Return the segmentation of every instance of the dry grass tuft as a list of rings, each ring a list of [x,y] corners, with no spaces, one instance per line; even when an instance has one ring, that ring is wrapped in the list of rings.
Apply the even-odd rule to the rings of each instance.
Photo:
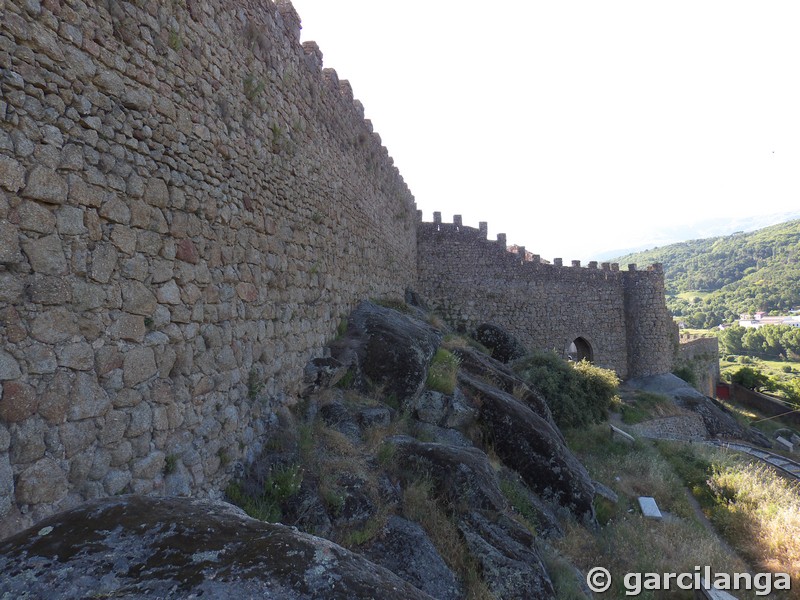
[[[434,498],[432,482],[425,477],[407,486],[403,494],[403,512],[407,518],[421,524],[439,553],[448,565],[461,579],[466,589],[466,600],[493,600],[494,597],[480,578],[478,567],[474,559],[470,554],[457,526],[438,500]]]
[[[746,462],[737,457],[722,456],[715,462],[714,473],[707,483],[718,500],[711,512],[712,520],[755,567],[761,570],[790,573],[794,589],[800,588],[800,484],[788,481],[765,464]]]
[[[555,549],[585,572],[596,566],[606,567],[612,574],[614,583],[611,589],[598,597],[625,598],[624,577],[627,573],[670,573],[693,572],[696,566],[708,566],[716,573],[754,572],[766,569],[779,572],[797,573],[800,542],[800,502],[797,488],[761,468],[748,469],[726,453],[694,445],[639,442],[629,445],[610,438],[606,424],[583,430],[566,432],[569,443],[594,478],[612,488],[620,497],[619,503],[610,509],[606,524],[593,532],[576,523],[567,524],[565,537],[554,542]],[[693,487],[706,487],[705,496],[700,499],[716,528],[751,565],[729,551],[721,538],[702,526],[686,498],[685,483]],[[647,520],[640,515],[636,496],[653,496],[666,516],[662,521]],[[649,598],[693,599],[692,591],[652,591]],[[742,600],[764,597],[740,590],[734,594]],[[772,598],[789,598],[773,591]],[[714,489],[709,493],[707,479]]]

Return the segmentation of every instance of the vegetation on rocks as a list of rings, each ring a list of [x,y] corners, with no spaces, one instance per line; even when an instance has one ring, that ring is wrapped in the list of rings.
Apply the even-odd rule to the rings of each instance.
[[[546,400],[556,422],[561,427],[579,427],[599,422],[607,418],[608,410],[615,396],[619,380],[613,371],[597,367],[586,361],[567,363],[553,352],[536,352],[514,363],[514,370],[530,385],[541,392]]]
[[[428,371],[426,384],[429,389],[446,394],[452,394],[455,388],[459,361],[457,357],[447,350],[443,348],[439,348],[434,356]]]
[[[554,598],[554,591],[536,540],[561,533],[555,513],[572,514],[586,524],[593,523],[592,482],[564,443],[544,399],[509,368],[476,348],[476,343],[447,331],[445,324],[408,305],[402,310],[365,302],[348,318],[349,326],[332,344],[331,359],[316,359],[307,370],[307,395],[292,411],[285,411],[268,434],[272,441],[257,460],[228,489],[228,498],[259,518],[275,519],[337,542],[378,562],[436,598]],[[589,365],[581,365],[583,391],[602,387]],[[401,566],[410,562],[421,565],[416,575]],[[345,380],[335,374],[344,371],[352,375]],[[450,581],[445,587],[433,582]]]
[[[614,577],[613,597],[624,597],[623,574],[633,571],[660,572],[690,571],[699,563],[720,571],[746,571],[749,565],[720,545],[714,533],[700,524],[683,486],[691,489],[716,525],[734,532],[728,538],[751,563],[767,569],[796,559],[792,539],[778,536],[782,528],[796,528],[797,490],[773,485],[765,498],[736,469],[685,448],[611,439],[604,421],[610,408],[622,411],[623,422],[657,419],[685,409],[662,394],[624,389],[624,401],[616,397],[618,380],[613,373],[585,362],[568,363],[551,354],[533,354],[504,365],[411,307],[402,312],[364,302],[351,316],[347,330],[332,345],[331,356],[310,361],[303,395],[291,409],[278,409],[266,433],[263,452],[226,488],[227,498],[256,519],[294,526],[275,530],[279,544],[323,544],[339,563],[312,567],[344,578],[347,589],[358,590],[364,581],[383,580],[410,596],[457,600],[586,598],[582,575],[595,565],[608,568]],[[277,559],[285,548],[273,548],[257,525],[246,529],[258,538],[265,577],[312,585]],[[643,520],[635,500],[640,495],[653,496],[669,518],[657,523]],[[763,546],[750,549],[740,545],[759,528],[774,529],[774,537]],[[778,557],[775,564],[759,562],[767,552]],[[678,386],[686,384],[670,374],[663,377]],[[699,404],[683,390],[684,403]]]

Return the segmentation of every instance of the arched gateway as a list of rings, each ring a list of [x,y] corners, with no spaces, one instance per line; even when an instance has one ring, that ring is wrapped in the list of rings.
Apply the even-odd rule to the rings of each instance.
[[[594,361],[593,354],[593,350],[590,343],[584,337],[578,337],[569,344],[567,351],[568,358],[577,361],[586,360],[590,362]]]

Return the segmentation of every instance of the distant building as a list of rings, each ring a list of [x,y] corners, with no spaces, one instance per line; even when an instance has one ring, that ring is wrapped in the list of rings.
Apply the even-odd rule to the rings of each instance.
[[[800,317],[796,316],[768,316],[763,312],[757,312],[751,319],[749,315],[740,315],[739,326],[747,328],[759,328],[765,325],[785,325],[795,327],[800,327]]]

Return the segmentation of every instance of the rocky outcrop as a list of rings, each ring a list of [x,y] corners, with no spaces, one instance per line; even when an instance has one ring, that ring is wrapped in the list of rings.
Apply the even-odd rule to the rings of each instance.
[[[427,477],[435,489],[437,496],[449,503],[466,505],[475,510],[487,510],[502,512],[507,508],[507,503],[499,487],[497,477],[485,453],[476,448],[455,447],[443,444],[421,442],[407,436],[396,436],[386,441],[396,447],[395,457],[399,468],[399,474],[404,481],[411,482]]]
[[[408,437],[395,437],[388,441],[396,446],[396,458],[401,479],[407,484],[428,477],[437,495],[451,511],[468,548],[480,567],[483,582],[498,599],[546,599],[555,597],[552,585],[534,544],[534,535],[517,521],[509,517],[510,507],[500,488],[498,478],[485,453],[475,448],[454,447],[442,444],[420,442]]]
[[[363,302],[350,314],[346,336],[330,345],[333,357],[354,369],[357,384],[361,389],[382,388],[384,396],[401,403],[413,398],[424,388],[428,367],[441,339],[441,333],[423,321],[395,310],[377,305],[371,302]]]
[[[396,516],[390,516],[379,537],[363,550],[363,554],[375,563],[385,567],[419,589],[440,600],[458,600],[463,597],[463,589],[456,577],[441,557],[422,527],[412,521]]]
[[[483,323],[477,327],[473,337],[477,341],[484,346],[492,351],[492,357],[503,363],[507,363],[524,356],[527,352],[523,345],[511,334],[504,329],[495,325],[487,323]]]
[[[470,348],[464,349],[460,348],[454,351],[461,361],[461,371],[469,374],[510,394],[514,395],[541,417],[550,423],[557,430],[559,437],[561,434],[554,422],[549,406],[543,396],[537,391],[529,387],[526,382],[522,379],[509,367],[495,359]]]
[[[624,387],[630,389],[638,389],[648,392],[658,393],[668,396],[680,407],[697,413],[702,419],[703,425],[709,436],[713,438],[742,440],[757,445],[768,448],[773,446],[767,437],[755,429],[743,427],[728,411],[698,391],[681,378],[671,374],[658,375],[631,379],[625,382]]]
[[[566,446],[557,428],[512,396],[465,374],[459,374],[459,381],[467,394],[479,399],[481,424],[487,432],[493,449],[505,464],[519,473],[530,488],[543,496],[554,500],[588,523],[594,523],[594,511],[593,502],[594,490],[590,477],[583,466]]]
[[[478,512],[470,512],[460,521],[459,526],[468,546],[481,568],[483,581],[496,598],[520,600],[556,598],[545,568],[533,543],[533,535],[526,529],[504,515],[496,516]]]
[[[428,600],[432,598],[388,570],[329,541],[300,532],[290,527],[253,520],[228,503],[186,499],[126,496],[95,501],[50,518],[0,544],[0,596],[48,598],[122,597],[137,598],[198,597],[223,600],[230,598],[259,598],[281,600],[376,598]]]

